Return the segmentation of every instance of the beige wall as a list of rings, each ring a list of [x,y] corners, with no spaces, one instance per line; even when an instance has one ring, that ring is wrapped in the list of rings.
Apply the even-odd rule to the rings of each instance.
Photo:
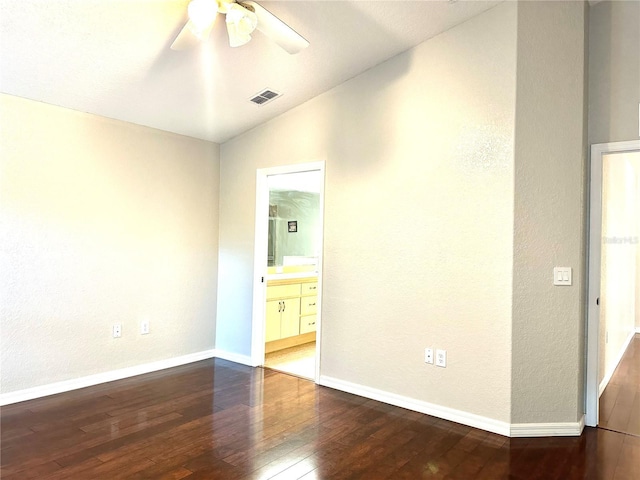
[[[585,211],[586,141],[583,128],[585,117],[585,5],[580,2],[520,2],[518,6],[518,58],[516,112],[513,296],[512,423],[575,422],[582,416],[584,307],[585,271]],[[573,286],[561,287],[553,285],[553,266],[573,267]]]
[[[516,4],[507,2],[402,54],[222,146],[220,213],[220,279],[216,348],[246,355],[250,353],[256,169],[312,161],[326,161],[323,301],[321,375],[502,421],[509,422],[510,342],[513,192],[513,132],[515,101]],[[424,364],[424,348],[429,346],[448,350],[447,369]]]
[[[640,71],[640,1],[604,1],[591,6],[589,16],[589,144],[631,140],[639,138]]]
[[[2,394],[9,392],[211,349],[214,345],[217,268],[219,149],[215,144],[4,95],[0,97],[0,231],[1,245],[0,305]],[[111,325],[121,321],[124,330],[120,339],[111,338]],[[139,321],[149,319],[152,334],[140,336]]]
[[[601,383],[605,377],[610,378],[625,347],[631,333],[635,330],[636,318],[636,299],[640,286],[636,284],[637,246],[634,242],[640,235],[639,227],[640,209],[640,193],[637,189],[640,169],[640,152],[611,154],[603,156],[602,234],[603,238],[601,254],[601,293],[598,383]]]
[[[220,271],[230,281],[220,288],[219,296],[230,301],[218,304],[217,346],[248,356],[252,297],[236,293],[252,289],[253,197],[245,197],[254,188],[256,168],[315,160],[326,160],[325,249],[321,373],[329,377],[511,423],[577,422],[583,413],[586,162],[586,5],[581,2],[508,2],[375,68],[316,99],[222,146],[221,244]],[[448,349],[448,369],[430,369],[421,363],[424,346]],[[553,287],[553,266],[572,266],[575,280],[572,287]],[[517,70],[517,96],[513,96]]]

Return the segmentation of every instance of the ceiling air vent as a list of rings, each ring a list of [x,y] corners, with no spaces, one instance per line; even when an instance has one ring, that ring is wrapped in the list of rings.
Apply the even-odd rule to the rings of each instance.
[[[266,89],[265,90],[255,95],[250,101],[258,105],[263,105],[268,102],[282,95],[281,94],[272,90]]]

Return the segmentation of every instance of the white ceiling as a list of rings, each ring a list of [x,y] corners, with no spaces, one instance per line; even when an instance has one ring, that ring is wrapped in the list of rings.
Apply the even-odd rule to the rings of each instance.
[[[235,49],[229,48],[223,23],[219,18],[209,39],[197,49],[177,52],[168,48],[186,21],[187,0],[0,0],[0,92],[221,143],[302,103],[399,53],[496,5],[500,1],[269,1],[259,2],[310,41],[310,46],[297,55],[289,55],[257,31],[249,44]],[[283,96],[263,106],[254,105],[247,100],[265,87],[281,92]]]

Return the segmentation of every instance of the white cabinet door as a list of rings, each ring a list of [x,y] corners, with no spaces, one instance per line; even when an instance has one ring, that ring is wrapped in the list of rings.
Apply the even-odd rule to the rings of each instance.
[[[265,341],[269,342],[270,341],[281,339],[281,320],[282,300],[272,300],[267,302],[266,311],[266,320]]]
[[[281,316],[281,338],[284,338],[292,336],[299,335],[300,301],[299,297],[294,299],[283,300],[284,307]]]

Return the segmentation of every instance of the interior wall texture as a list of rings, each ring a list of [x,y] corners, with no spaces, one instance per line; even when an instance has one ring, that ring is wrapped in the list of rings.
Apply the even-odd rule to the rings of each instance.
[[[250,355],[253,277],[256,169],[314,161],[326,161],[321,368],[321,375],[506,422],[510,421],[511,291],[513,256],[513,157],[516,67],[516,3],[506,2],[489,11],[387,61],[295,109],[221,146],[220,237],[217,349],[243,355]],[[447,368],[424,364],[424,347],[447,349]]]
[[[612,374],[631,334],[635,331],[637,306],[636,301],[640,286],[636,283],[637,271],[637,243],[640,236],[640,193],[637,189],[640,169],[640,152],[631,153],[625,152],[603,156],[602,227],[600,328],[599,335],[599,383],[607,376]]]
[[[639,138],[640,70],[640,1],[602,1],[590,7],[589,18],[589,144],[631,140]]]
[[[587,158],[584,124],[586,120],[585,102],[586,6],[584,2],[518,2],[517,81],[515,136],[515,165],[513,297],[511,406],[513,423],[577,422],[584,412],[583,402],[585,269],[585,238]],[[573,267],[573,285],[560,287],[553,285],[553,266]]]
[[[1,393],[5,393],[211,349],[214,345],[217,279],[219,145],[6,95],[0,95],[0,265]],[[151,333],[143,336],[138,333],[142,319],[150,320]],[[112,339],[112,326],[122,323],[122,338]]]

